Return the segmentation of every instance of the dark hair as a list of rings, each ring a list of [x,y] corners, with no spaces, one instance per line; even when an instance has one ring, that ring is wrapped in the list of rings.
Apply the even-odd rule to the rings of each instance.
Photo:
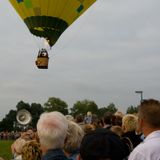
[[[143,100],[143,101],[138,107],[139,113],[139,117],[143,119],[144,121],[148,123],[148,125],[149,125],[154,128],[160,128],[160,102],[158,100],[150,99],[148,100]]]
[[[80,154],[83,160],[102,160],[106,159],[117,160],[121,160],[125,158],[128,154],[128,153],[124,144],[117,135],[110,131],[110,130],[102,128],[100,130],[100,128],[93,131],[92,131],[84,136],[80,148]]]
[[[104,123],[106,124],[110,124],[111,125],[112,124],[112,120],[113,114],[110,112],[105,112],[103,116]]]
[[[84,118],[83,115],[79,114],[80,115],[77,115],[75,119],[76,120],[76,124],[77,123],[83,122]]]
[[[112,125],[115,125],[122,126],[122,117],[117,115],[113,115],[112,120]]]

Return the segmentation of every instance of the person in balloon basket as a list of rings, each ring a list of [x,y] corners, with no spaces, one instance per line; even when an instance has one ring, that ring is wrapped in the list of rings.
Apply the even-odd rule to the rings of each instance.
[[[56,112],[44,113],[42,114],[37,124],[37,130],[41,146],[42,150],[42,160],[68,160],[63,151],[64,144],[67,134],[68,126],[68,122],[65,116],[59,112],[54,111]]]
[[[138,109],[138,130],[142,132],[144,134],[145,138],[143,142],[144,143],[139,144],[131,153],[129,157],[129,160],[160,160],[160,101],[152,99],[148,99],[150,100],[143,100],[143,102],[139,105]]]

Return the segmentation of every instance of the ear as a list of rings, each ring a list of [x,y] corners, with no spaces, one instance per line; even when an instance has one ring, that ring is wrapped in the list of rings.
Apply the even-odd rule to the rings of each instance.
[[[139,118],[138,119],[137,128],[137,132],[142,133],[143,131],[143,126],[144,122],[143,119]]]
[[[77,155],[76,160],[82,160],[80,155],[81,154]]]
[[[143,119],[139,118],[140,127],[141,125],[142,127],[144,123]]]

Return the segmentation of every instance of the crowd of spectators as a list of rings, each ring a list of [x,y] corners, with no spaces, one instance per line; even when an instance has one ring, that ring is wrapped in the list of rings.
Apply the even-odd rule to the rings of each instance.
[[[65,116],[61,113],[56,111],[52,112],[46,113],[41,114],[40,118],[37,124],[37,132],[30,129],[24,132],[20,133],[13,133],[14,136],[8,136],[11,135],[7,133],[7,137],[4,131],[2,134],[1,139],[9,139],[11,138],[16,139],[12,145],[11,149],[13,156],[13,160],[128,160],[160,160],[160,142],[160,102],[154,99],[144,100],[139,106],[138,114],[124,114],[120,112],[113,114],[109,112],[104,113],[104,116],[100,119],[95,115],[90,112],[87,113],[85,117],[78,115],[75,118],[70,115]]]
[[[2,132],[0,132],[0,140],[15,140],[20,137],[21,133],[22,132],[18,132],[16,131],[17,132],[11,131],[13,132],[4,131]]]

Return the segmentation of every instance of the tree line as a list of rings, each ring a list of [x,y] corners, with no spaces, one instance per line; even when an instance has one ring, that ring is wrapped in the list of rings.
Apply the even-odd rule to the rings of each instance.
[[[66,115],[70,114],[71,115],[74,117],[79,114],[86,115],[87,112],[89,111],[95,114],[99,117],[102,117],[105,112],[110,112],[115,113],[118,109],[115,105],[114,103],[111,103],[105,107],[101,107],[99,108],[97,104],[94,101],[85,99],[85,100],[78,101],[75,103],[74,104],[72,108],[69,108],[67,103],[59,98],[54,97],[50,97],[48,100],[43,106],[39,103],[32,103],[30,104],[23,101],[18,102],[18,103],[15,108],[17,109],[13,110],[10,110],[8,114],[7,113],[0,123],[0,131],[11,131],[20,130],[21,128],[16,119],[17,112],[20,110],[24,109],[28,110],[31,114],[32,116],[32,120],[30,124],[29,123],[30,127],[35,128],[40,115],[44,112],[58,111]],[[127,108],[126,113],[136,113],[137,111],[137,107],[131,105]]]

